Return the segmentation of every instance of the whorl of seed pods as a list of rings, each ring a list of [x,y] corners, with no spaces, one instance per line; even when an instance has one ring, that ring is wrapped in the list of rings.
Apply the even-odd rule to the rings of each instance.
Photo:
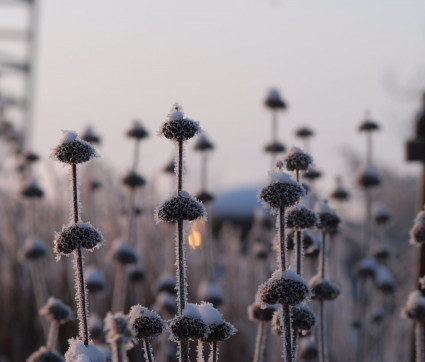
[[[268,93],[264,102],[265,105],[269,108],[273,110],[285,109],[287,106],[285,102],[283,101],[279,92],[277,89],[270,89]]]
[[[61,324],[73,319],[73,314],[71,309],[60,300],[53,297],[50,297],[47,302],[40,310],[40,315],[45,316],[48,320],[57,322]]]
[[[369,132],[376,131],[380,129],[379,125],[374,121],[369,119],[366,119],[360,124],[359,129],[360,132]]]
[[[213,143],[209,140],[205,134],[201,134],[198,139],[194,146],[194,150],[199,151],[206,151],[214,149],[214,147]]]
[[[291,270],[287,270],[283,272],[278,270],[273,273],[272,277],[260,286],[258,292],[258,296],[263,303],[272,305],[277,303],[292,306],[297,305],[311,296],[309,285],[304,280],[304,279]]]
[[[262,200],[271,208],[290,207],[296,204],[299,200],[304,194],[304,189],[295,181],[290,177],[290,175],[279,170],[280,171],[272,172],[270,174],[270,181],[271,183],[267,186],[261,189],[258,196],[259,200]]]
[[[339,227],[341,223],[341,220],[334,210],[329,207],[326,203],[318,203],[315,210],[319,218],[318,227],[323,230],[329,233],[329,234],[333,234],[337,232]]]
[[[417,290],[410,293],[406,304],[402,312],[402,316],[406,317],[415,321],[425,323],[425,297],[423,297],[420,291]]]
[[[273,314],[276,310],[274,306],[267,306],[263,309],[258,303],[254,303],[248,306],[248,316],[251,321],[257,321],[255,322],[261,321],[268,322],[272,320],[273,316]]]
[[[210,343],[223,341],[228,339],[236,333],[236,330],[233,325],[223,320],[220,312],[216,309],[215,309],[211,303],[202,302],[198,307],[198,310],[201,315],[202,319],[208,327],[208,333],[204,338],[200,338],[202,342]]]
[[[125,265],[131,264],[135,264],[138,260],[137,256],[133,248],[129,245],[125,243],[118,239],[113,244],[110,251],[110,255],[111,259],[120,264]]]
[[[87,223],[79,221],[78,223],[65,227],[62,230],[59,234],[56,234],[56,238],[54,241],[54,249],[59,258],[61,254],[67,255],[71,253],[75,250],[80,246],[85,249],[90,250],[100,246],[104,240],[102,234],[88,222]]]
[[[286,225],[288,228],[303,229],[311,228],[318,224],[319,220],[317,215],[315,212],[304,206],[294,206],[287,211]]]
[[[45,256],[47,251],[46,252],[46,248],[43,244],[43,243],[36,239],[32,238],[28,238],[25,242],[23,246],[21,248],[18,253],[18,256],[19,260],[24,261],[32,261],[37,260]]]
[[[149,133],[144,127],[138,120],[134,120],[130,129],[126,133],[129,138],[134,138],[138,140],[140,140],[149,136]]]
[[[359,186],[366,188],[369,188],[379,186],[381,182],[381,180],[378,173],[376,169],[371,166],[367,166],[360,169],[357,179]]]
[[[293,328],[298,328],[296,329],[307,331],[312,329],[316,325],[317,321],[317,317],[309,307],[306,304],[302,303],[298,305],[291,308],[291,319]]]
[[[44,345],[36,351],[31,354],[27,360],[27,362],[65,362],[65,360],[62,356],[55,352],[47,349]]]
[[[146,180],[140,175],[131,169],[122,179],[122,183],[127,187],[132,188],[138,188],[142,187],[146,184]]]
[[[306,171],[312,163],[313,162],[313,158],[307,153],[297,147],[292,147],[289,152],[285,159],[285,165],[287,170],[290,171]]]
[[[86,284],[88,291],[94,293],[103,291],[105,288],[105,282],[103,276],[99,270],[97,268],[93,267],[88,267],[86,270],[85,276]]]
[[[97,134],[96,134],[91,126],[88,126],[83,133],[83,134],[81,137],[82,140],[91,144],[100,144],[101,142],[101,137]]]
[[[139,305],[136,305],[131,307],[129,315],[130,317],[130,322],[136,332],[136,338],[140,340],[146,338],[153,338],[158,336],[162,333],[166,326],[164,322],[157,313],[151,311],[146,308]]]
[[[274,141],[265,146],[264,151],[270,153],[283,153],[286,151],[286,147],[281,143],[278,141]]]
[[[173,340],[178,341],[191,339],[194,340],[203,338],[207,336],[209,331],[207,324],[203,320],[199,311],[195,304],[187,303],[181,315],[177,316],[169,321],[168,320],[169,327],[171,331]]]
[[[205,210],[202,203],[191,197],[188,193],[184,191],[180,191],[179,196],[173,196],[159,205],[158,209],[156,211],[156,215],[157,222],[161,221],[166,222],[176,222],[179,220],[183,220],[192,221],[205,216]]]
[[[115,343],[119,343],[126,349],[132,348],[132,338],[136,335],[130,323],[130,317],[120,312],[113,314],[109,312],[105,318],[105,329],[107,341],[111,344]]]
[[[317,275],[311,279],[309,284],[311,288],[312,294],[312,299],[321,301],[328,300],[333,300],[337,298],[340,293],[340,289],[327,279],[320,276],[321,275]]]
[[[22,197],[29,198],[42,198],[44,197],[44,193],[43,189],[40,188],[38,184],[35,180],[33,180],[21,190],[21,193]]]
[[[88,161],[92,158],[96,157],[96,153],[94,148],[87,142],[82,140],[77,139],[77,133],[70,131],[65,131],[64,136],[61,142],[53,151],[53,157],[59,161],[64,163],[71,164],[76,164],[83,163]]]
[[[162,135],[166,138],[178,142],[186,141],[192,138],[197,134],[201,132],[201,130],[198,122],[189,119],[184,117],[183,108],[177,103],[175,103],[172,108],[168,116],[168,120],[161,126],[160,133]]]
[[[425,243],[425,211],[421,210],[417,215],[414,221],[414,224],[410,231],[410,243],[413,245],[419,246]]]

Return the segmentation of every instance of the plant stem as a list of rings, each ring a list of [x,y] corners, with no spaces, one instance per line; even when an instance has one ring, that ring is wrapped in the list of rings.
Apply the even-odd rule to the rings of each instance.
[[[179,361],[182,362],[189,362],[189,341],[186,339],[182,339],[184,340],[179,341]]]
[[[291,320],[290,309],[288,305],[282,305],[282,316],[281,320],[282,330],[282,335],[284,343],[284,348],[285,362],[293,362],[294,360],[293,350],[292,345],[292,331]]]
[[[209,362],[217,362],[218,360],[217,341],[216,343],[215,341],[211,343],[211,350],[210,355]]]
[[[133,168],[134,172],[137,172],[138,165],[139,161],[139,157],[140,141],[139,139],[136,139],[135,144],[133,158]]]
[[[154,361],[151,350],[150,344],[148,339],[146,338],[144,338],[143,343],[144,341],[145,358],[148,362],[152,362]]]
[[[208,158],[207,156],[207,152],[202,152],[201,172],[201,189],[202,191],[206,191],[207,189],[207,162]]]
[[[285,207],[281,206],[279,210],[279,238],[280,242],[279,246],[280,258],[280,268],[283,273],[286,269],[287,267],[286,260],[286,250],[285,229]]]
[[[424,362],[425,360],[424,332],[425,332],[424,328],[424,324],[420,322],[415,322],[415,342],[416,358],[416,362]]]
[[[51,351],[53,351],[55,350],[55,346],[57,339],[59,325],[57,321],[53,320],[50,324],[48,338],[46,344],[46,348]]]
[[[77,166],[76,164],[72,164],[72,179],[73,199],[73,204],[74,218],[74,222],[78,224],[79,219],[78,208],[78,194],[77,175]]]
[[[114,288],[112,308],[112,311],[115,312],[123,311],[124,307],[125,298],[127,282],[127,276],[125,271],[125,265],[118,264],[117,272],[115,277]]]
[[[322,236],[322,245],[320,259],[320,274],[322,278],[325,278],[325,268],[326,250],[326,233],[327,232],[323,231]]]
[[[319,312],[320,318],[320,323],[319,321],[320,327],[320,348],[319,361],[322,362],[326,362],[327,360],[326,352],[325,339],[325,329],[324,308],[324,301],[320,301],[319,308],[320,308]]]
[[[179,193],[182,189],[182,184],[183,164],[183,143],[184,142],[180,141],[178,143],[178,182],[177,187],[178,195],[176,196],[179,196]]]
[[[264,321],[260,321],[258,324],[256,340],[253,362],[261,362],[262,358],[261,354],[262,348],[264,328],[265,323]]]
[[[301,230],[297,230],[296,233],[296,271],[298,275],[302,275],[302,232]]]
[[[123,349],[121,344],[117,339],[112,345],[112,361],[117,362],[124,362],[124,356]]]
[[[196,361],[199,362],[205,362],[204,355],[204,343],[200,340],[198,340],[197,347],[197,357]]]

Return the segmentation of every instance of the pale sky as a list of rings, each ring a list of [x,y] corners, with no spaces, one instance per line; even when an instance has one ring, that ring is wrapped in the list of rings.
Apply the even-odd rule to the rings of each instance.
[[[308,125],[318,132],[312,143],[312,152],[318,167],[328,175],[322,183],[330,182],[343,165],[338,153],[344,144],[363,153],[365,139],[355,131],[367,108],[381,124],[383,131],[376,136],[376,155],[378,160],[407,172],[415,172],[418,168],[404,163],[404,141],[412,132],[412,118],[420,103],[420,92],[425,89],[425,2],[421,0],[325,0],[321,1],[255,0],[151,0],[75,0],[71,1],[43,0],[41,10],[40,44],[35,129],[33,144],[37,151],[46,157],[58,141],[61,129],[82,130],[89,123],[103,136],[103,144],[99,151],[104,160],[121,172],[130,167],[132,148],[124,134],[133,118],[139,118],[153,135],[142,146],[142,171],[149,178],[170,159],[173,147],[169,141],[155,135],[173,103],[179,101],[184,108],[187,116],[198,121],[217,147],[211,159],[210,170],[212,190],[221,190],[240,185],[255,185],[265,179],[270,157],[261,151],[270,138],[270,115],[261,103],[269,87],[277,87],[289,104],[289,111],[280,118],[279,137],[288,147],[294,144],[293,130],[302,125]],[[188,191],[195,192],[198,187],[199,158],[188,151]],[[397,92],[397,84],[409,91]]]

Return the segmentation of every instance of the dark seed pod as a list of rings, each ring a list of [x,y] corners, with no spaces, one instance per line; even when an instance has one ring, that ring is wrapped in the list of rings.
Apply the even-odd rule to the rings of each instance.
[[[355,329],[360,329],[362,327],[362,323],[361,320],[357,319],[354,319],[351,323],[352,328]]]
[[[153,338],[159,336],[165,328],[165,324],[158,314],[143,307],[139,305],[134,305],[136,306],[131,307],[129,315],[130,315],[130,322],[136,332],[136,339]]]
[[[267,306],[263,309],[258,303],[254,303],[248,306],[248,316],[251,321],[261,321],[268,322],[272,320],[275,309],[273,306]]]
[[[402,316],[406,317],[415,321],[423,323],[425,322],[425,297],[422,296],[421,292],[416,290],[410,293],[405,307],[402,311]]]
[[[376,122],[369,119],[365,119],[360,125],[359,128],[358,128],[360,132],[371,132],[379,130],[380,128],[378,124]]]
[[[46,347],[42,346],[28,357],[27,362],[65,362],[65,360],[62,356],[55,352],[47,349]]]
[[[25,186],[21,191],[21,193],[22,197],[27,198],[43,198],[44,196],[44,191],[38,186],[37,182],[33,181],[32,182]]]
[[[257,259],[262,260],[266,260],[268,257],[270,253],[270,248],[262,242],[256,242],[253,247],[253,253]]]
[[[380,185],[381,181],[378,173],[375,168],[374,169],[371,165],[366,167],[362,168],[358,174],[358,178],[357,179],[359,186],[366,188],[375,187]]]
[[[130,188],[137,188],[142,187],[146,185],[146,181],[143,177],[132,170],[130,170],[122,179],[122,184]]]
[[[22,155],[25,161],[29,163],[33,163],[37,162],[40,158],[37,154],[31,151],[27,150],[25,151],[23,151]]]
[[[304,304],[300,304],[291,308],[291,319],[293,327],[298,329],[307,331],[312,329],[316,325],[317,321],[316,315],[314,314],[308,306]]]
[[[113,260],[119,264],[125,265],[134,264],[138,261],[138,258],[133,248],[129,245],[125,243],[120,240],[118,240],[114,242],[110,252],[110,255]]]
[[[168,117],[170,119],[163,124],[160,130],[160,134],[164,135],[165,138],[170,139],[174,141],[181,142],[188,140],[192,138],[197,134],[201,132],[199,125],[199,123],[189,119],[184,118],[183,111],[180,105],[176,103],[174,104]]]
[[[176,341],[191,339],[195,340],[200,339],[206,337],[209,331],[207,324],[203,321],[201,316],[195,305],[189,303],[186,306],[181,316],[177,316],[168,322],[172,335],[173,339]]]
[[[322,176],[322,172],[312,167],[308,167],[310,168],[305,172],[302,175],[302,177],[312,182],[321,177]]]
[[[82,137],[81,138],[82,140],[91,144],[100,144],[101,142],[101,137],[92,130],[94,129],[90,126],[88,126],[83,133]]]
[[[87,162],[92,158],[97,156],[94,148],[88,143],[82,140],[77,140],[77,133],[68,131],[64,133],[64,137],[60,145],[55,148],[53,152],[53,157],[59,161],[64,163],[71,164],[77,164]]]
[[[392,251],[388,248],[382,246],[382,247],[377,248],[373,253],[373,258],[377,260],[378,262],[385,263],[392,255]]]
[[[384,225],[390,221],[391,217],[391,216],[388,211],[385,207],[384,205],[377,203],[378,204],[374,204],[373,211],[373,217],[376,224],[380,225]]]
[[[342,183],[342,181],[340,177],[337,177],[337,185],[333,192],[331,193],[330,197],[338,201],[343,202],[341,201],[346,201],[349,199],[350,195],[347,189],[345,189]]]
[[[208,203],[213,201],[214,200],[214,196],[210,193],[206,191],[201,191],[196,195],[196,199],[203,203]]]
[[[106,338],[109,344],[119,343],[123,345],[124,349],[126,350],[130,349],[133,345],[132,340],[135,336],[135,332],[130,321],[130,317],[120,312],[113,314],[109,312],[108,313],[105,318],[105,326],[104,330],[106,333]]]
[[[130,270],[129,275],[129,280],[134,283],[139,283],[143,282],[146,278],[146,273],[141,267],[136,265]]]
[[[360,261],[356,267],[356,273],[358,277],[363,279],[368,278],[375,278],[379,266],[377,261],[373,258],[365,258]]]
[[[286,104],[281,98],[279,91],[275,89],[270,89],[264,102],[265,106],[271,109],[272,110],[283,110],[287,108]]]
[[[330,281],[318,275],[313,277],[309,284],[311,288],[312,294],[312,299],[317,300],[325,301],[326,300],[330,301],[336,299],[340,293],[339,289]]]
[[[78,223],[67,227],[64,227],[61,233],[57,234],[56,240],[54,240],[54,249],[57,254],[68,254],[76,250],[80,246],[85,249],[89,250],[94,248],[100,246],[104,240],[102,234],[89,223],[79,222]]]
[[[259,295],[260,299],[263,303],[272,305],[277,303],[285,305],[293,306],[300,303],[310,297],[310,289],[306,282],[299,276],[291,270],[287,270],[284,272],[276,271],[271,278],[259,287]]]
[[[204,151],[208,151],[214,149],[214,146],[211,141],[207,138],[205,134],[201,134],[198,138],[198,139],[194,146],[194,150],[203,152]]]
[[[393,293],[395,289],[395,282],[394,277],[387,267],[382,265],[379,265],[376,271],[375,278],[375,283],[378,289],[384,293]]]
[[[100,271],[94,267],[88,267],[86,270],[85,275],[85,279],[87,287],[87,290],[92,293],[102,292],[105,288],[105,282],[103,277]]]
[[[90,334],[90,336],[94,341],[102,343],[104,342],[104,338],[103,323],[101,319],[97,314],[93,313],[91,313],[89,317],[88,325]]]
[[[385,311],[381,310],[378,310],[372,314],[371,322],[378,325],[385,319],[386,315]]]
[[[152,290],[155,295],[159,294],[159,293],[164,291],[170,294],[175,294],[176,292],[176,279],[171,275],[164,274],[163,276],[162,274],[154,284]]]
[[[271,154],[278,153],[284,153],[286,150],[286,148],[284,144],[277,141],[275,141],[268,144],[264,147],[264,151],[268,153],[273,153]]]
[[[47,251],[45,247],[39,240],[31,238],[28,238],[18,253],[18,258],[22,261],[34,261],[39,259],[45,256]]]
[[[410,240],[409,242],[413,245],[419,246],[425,243],[425,211],[420,211],[417,215],[414,221],[414,224],[410,231]]]
[[[129,138],[134,138],[138,140],[140,140],[149,136],[149,133],[138,120],[134,120],[131,128],[126,133]]]
[[[300,229],[305,229],[314,227],[319,221],[317,214],[313,211],[304,206],[297,206],[293,207],[287,211],[287,227],[291,228]]]
[[[228,339],[235,334],[236,331],[234,327],[231,323],[224,321],[223,322],[216,324],[210,325],[209,327],[210,331],[207,336],[207,337],[201,339],[202,342],[207,343],[218,342],[223,341]]]
[[[316,245],[316,241],[311,233],[310,233],[306,230],[302,230],[302,241],[304,251],[306,252],[310,251],[309,249]],[[295,232],[293,229],[289,229],[289,231],[287,234],[287,240],[286,238],[287,244],[287,249],[290,251],[294,250],[295,246]]]
[[[175,222],[179,220],[183,220],[192,221],[205,216],[205,210],[202,204],[193,198],[185,191],[181,191],[179,196],[175,196],[167,200],[161,204],[156,211],[156,217],[157,221],[170,222]]]
[[[338,216],[333,209],[332,209],[325,203],[319,203],[316,207],[316,211],[318,215],[319,219],[318,227],[332,235],[336,233],[341,223],[341,219]]]
[[[298,129],[297,129],[295,133],[296,136],[300,138],[309,138],[313,136],[314,135],[314,131],[307,127],[302,127]]]
[[[318,348],[314,342],[313,340],[307,339],[303,339],[300,343],[300,357],[304,360],[308,360],[306,361],[313,360],[317,360],[317,359],[319,352]]]
[[[285,159],[285,165],[287,170],[290,171],[306,171],[312,163],[313,161],[312,157],[307,153],[296,147],[292,147]]]
[[[166,173],[168,173],[174,175],[175,173],[175,162],[176,161],[172,160],[163,168],[163,172]]]
[[[47,302],[40,310],[40,315],[45,316],[48,320],[57,322],[61,324],[73,319],[73,315],[72,310],[61,301],[53,297],[50,297]]]
[[[167,313],[172,316],[176,314],[177,313],[177,309],[175,297],[171,294],[165,291],[161,291],[156,297],[155,305],[155,309],[161,312],[162,313]]]
[[[217,285],[204,281],[199,284],[198,293],[199,300],[205,301],[207,303],[211,304],[216,308],[222,305],[224,300],[223,295],[220,289]]]
[[[100,181],[96,180],[92,180],[90,183],[90,189],[93,191],[95,191],[101,188],[102,187],[102,183]]]

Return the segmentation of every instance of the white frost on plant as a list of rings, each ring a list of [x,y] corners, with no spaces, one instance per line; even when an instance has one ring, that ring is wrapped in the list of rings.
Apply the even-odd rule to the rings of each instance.
[[[198,309],[198,305],[190,303],[187,303],[184,308],[182,314],[187,317],[189,318],[196,319],[202,319],[202,317],[199,310]]]
[[[131,307],[129,314],[130,320],[132,322],[141,317],[142,317],[161,320],[160,316],[155,312],[146,308],[147,307],[143,307],[139,304]]]
[[[168,115],[168,119],[171,121],[178,120],[182,120],[184,117],[184,112],[182,106],[178,103],[174,103]]]
[[[65,355],[66,362],[106,362],[106,359],[103,353],[91,342],[86,347],[81,340],[72,338],[68,340],[69,346],[68,350]]]
[[[372,208],[374,217],[376,218],[378,216],[389,216],[389,213],[387,208],[386,207],[386,206],[379,202],[375,202]]]
[[[394,278],[392,274],[387,267],[383,266],[384,265],[379,265],[376,270],[375,275],[375,280],[378,286],[381,285],[387,285],[394,284]]]
[[[61,140],[61,143],[69,143],[73,142],[77,139],[78,135],[75,131],[62,130],[63,134],[63,136]]]
[[[103,276],[99,270],[96,267],[92,266],[88,266],[85,271],[85,276],[86,282],[87,284],[91,284],[104,285],[105,284]]]
[[[272,88],[268,91],[267,98],[269,100],[280,100],[281,98],[280,94],[278,90],[274,88]]]
[[[197,307],[203,321],[209,326],[214,324],[218,324],[224,321],[222,319],[222,314],[210,303],[201,302]]]
[[[317,214],[326,213],[330,213],[335,214],[335,210],[333,209],[325,202],[317,201],[319,202],[316,202],[314,210]]]
[[[377,170],[372,166],[371,165],[368,165],[360,167],[358,174],[361,177],[365,177],[370,178],[379,179],[379,175]]]
[[[274,170],[269,172],[269,179],[270,183],[277,182],[299,186],[298,182],[292,178],[290,174],[285,172],[281,170]]]

